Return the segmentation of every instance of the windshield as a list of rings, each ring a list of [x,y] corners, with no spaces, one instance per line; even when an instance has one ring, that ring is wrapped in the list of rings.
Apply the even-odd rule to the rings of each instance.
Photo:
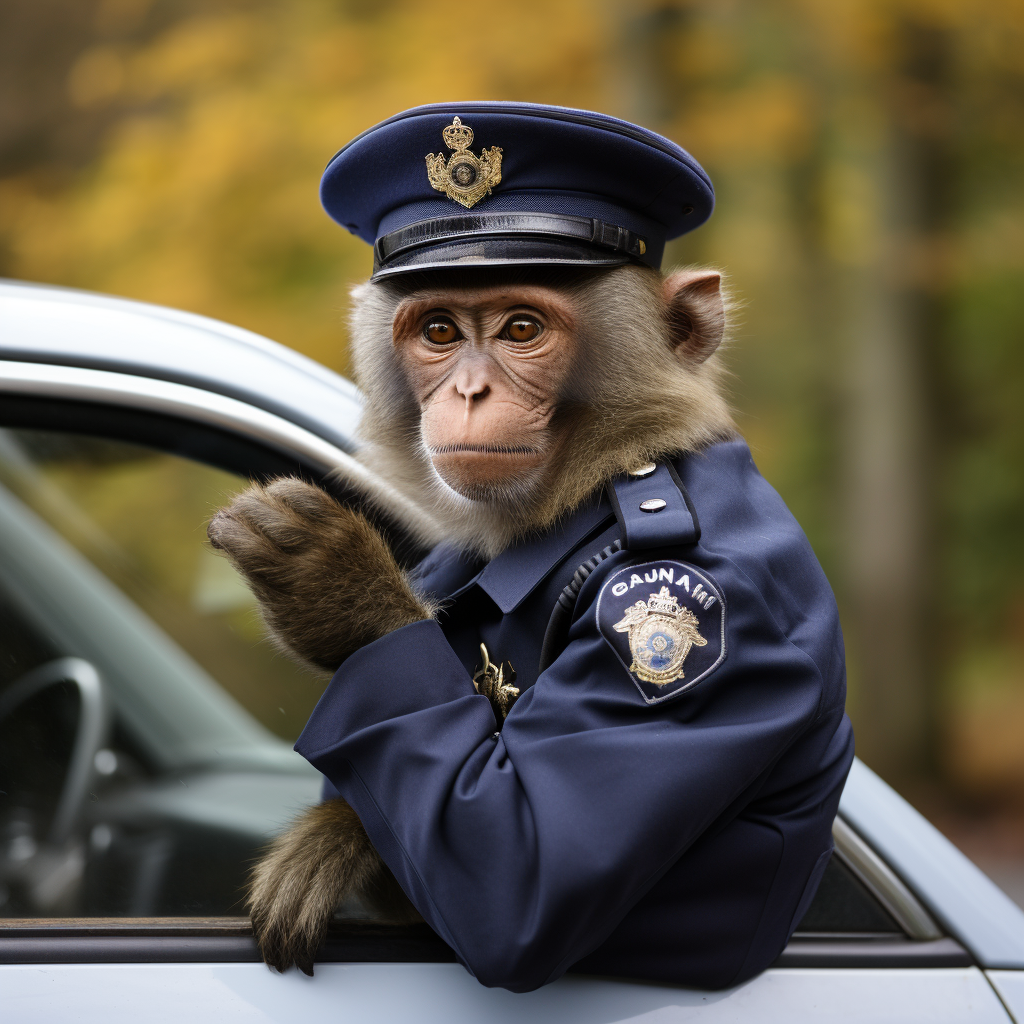
[[[0,670],[0,690],[35,666],[28,661],[71,654],[92,662],[106,685],[117,716],[153,769],[160,771],[213,762],[259,763],[302,770],[302,763],[290,749],[324,685],[275,652],[264,637],[253,600],[227,561],[217,556],[205,541],[205,523],[214,510],[247,484],[239,477],[187,459],[124,442],[41,430],[9,429],[0,431],[0,586],[8,631],[34,636],[34,654],[9,654]],[[4,650],[18,650],[15,636]]]

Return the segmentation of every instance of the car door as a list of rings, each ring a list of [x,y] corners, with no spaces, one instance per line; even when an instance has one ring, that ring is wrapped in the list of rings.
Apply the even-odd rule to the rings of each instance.
[[[267,839],[319,793],[319,778],[290,748],[323,683],[293,667],[265,642],[249,593],[205,544],[204,520],[250,478],[296,471],[331,488],[330,469],[346,453],[286,416],[194,386],[96,368],[0,363],[0,583],[0,1004],[13,1021],[297,1020],[327,1014],[345,1020],[490,1021],[852,1020],[1005,1021],[1010,1018],[976,960],[848,822],[836,822],[837,849],[820,891],[788,948],[773,968],[737,989],[716,993],[572,975],[526,996],[482,988],[429,929],[377,920],[355,902],[339,908],[313,977],[273,974],[259,962],[241,902],[246,869]],[[404,558],[417,556],[398,514],[386,525]]]

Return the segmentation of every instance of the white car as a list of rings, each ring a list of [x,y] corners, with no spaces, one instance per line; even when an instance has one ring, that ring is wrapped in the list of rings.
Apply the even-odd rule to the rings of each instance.
[[[348,498],[330,474],[339,465],[360,473],[351,457],[362,399],[354,385],[308,359],[248,332],[200,317],[118,299],[12,282],[0,285],[0,1020],[14,1022],[298,1021],[507,1022],[839,1021],[1024,1022],[1024,912],[864,764],[855,762],[834,828],[836,850],[816,898],[786,950],[769,970],[734,989],[712,992],[571,974],[529,995],[483,988],[455,961],[452,951],[428,928],[377,921],[355,903],[339,910],[313,976],[275,974],[261,964],[239,899],[246,869],[263,843],[300,808],[319,799],[320,778],[281,737],[297,734],[320,685],[292,667],[263,640],[247,591],[204,543],[207,515],[247,479],[297,471]],[[392,494],[384,525],[406,560],[419,554],[401,527],[414,513]]]

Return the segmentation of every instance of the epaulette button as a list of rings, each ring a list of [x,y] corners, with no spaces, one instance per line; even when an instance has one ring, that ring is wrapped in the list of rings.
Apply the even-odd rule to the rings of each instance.
[[[640,503],[639,507],[641,511],[648,513],[654,513],[659,512],[666,508],[667,504],[665,500],[658,498],[648,499]]]

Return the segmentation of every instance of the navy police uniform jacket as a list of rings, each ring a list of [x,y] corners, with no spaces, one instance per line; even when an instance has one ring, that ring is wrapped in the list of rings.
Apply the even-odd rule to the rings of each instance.
[[[659,466],[647,476],[623,478],[550,531],[506,550],[485,565],[442,545],[418,567],[418,586],[446,603],[439,618],[399,629],[352,655],[333,678],[296,746],[357,811],[373,843],[424,918],[482,984],[531,991],[571,970],[719,988],[742,981],[769,965],[780,953],[813,896],[831,851],[831,826],[853,754],[852,732],[845,714],[844,650],[834,598],[808,542],[778,495],[760,476],[743,441],[729,441]],[[522,692],[500,730],[491,705],[471,681],[484,642],[492,660],[512,663]],[[561,602],[566,627],[554,648],[541,652],[553,609]]]

